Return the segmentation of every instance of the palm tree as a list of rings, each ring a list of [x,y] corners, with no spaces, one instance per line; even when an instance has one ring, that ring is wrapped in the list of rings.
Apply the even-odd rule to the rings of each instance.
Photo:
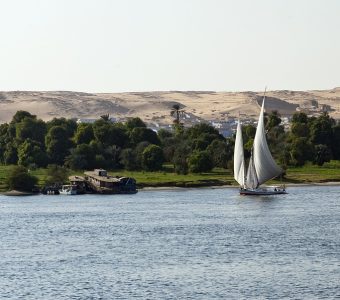
[[[176,124],[180,124],[180,116],[183,116],[185,112],[181,107],[179,104],[174,104],[172,107],[170,114],[170,115],[175,117],[175,120],[173,122]]]
[[[109,121],[110,117],[109,119],[109,114],[105,114],[99,117],[105,121]]]

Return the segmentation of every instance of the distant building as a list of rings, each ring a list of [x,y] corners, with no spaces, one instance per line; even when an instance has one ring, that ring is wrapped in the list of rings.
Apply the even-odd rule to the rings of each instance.
[[[232,129],[220,129],[219,132],[224,138],[227,138],[232,136],[234,132]]]
[[[211,121],[210,123],[214,128],[218,130],[221,135],[226,138],[229,137],[231,137],[233,134],[233,128],[234,121]]]
[[[320,110],[323,112],[328,112],[332,111],[332,109],[330,105],[325,104],[321,104]]]
[[[92,124],[96,121],[100,119],[99,118],[95,119],[91,118],[78,118],[77,120],[76,118],[76,123],[78,124],[85,123]],[[117,120],[116,118],[112,117],[111,118],[110,116],[109,121],[114,122],[118,121]]]
[[[76,122],[77,124],[86,123],[92,124],[93,123],[97,120],[99,119],[80,118],[78,118]]]
[[[147,127],[152,130],[156,132],[157,133],[160,129],[164,129],[168,131],[173,131],[173,126],[170,124],[164,124],[154,123],[150,123],[152,124],[147,124]]]

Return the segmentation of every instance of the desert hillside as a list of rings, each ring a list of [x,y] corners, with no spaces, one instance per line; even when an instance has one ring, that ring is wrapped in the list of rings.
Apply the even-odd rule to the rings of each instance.
[[[81,118],[97,118],[103,114],[107,114],[120,120],[124,120],[128,117],[138,116],[148,123],[171,124],[173,119],[170,115],[171,106],[179,103],[185,112],[185,122],[194,122],[198,120],[213,120],[218,121],[225,120],[230,117],[257,118],[263,92],[236,92],[190,91],[139,92],[117,93],[89,93],[62,91],[47,92],[11,91],[9,92],[0,92],[0,123],[10,121],[14,113],[18,110],[25,110],[37,115],[44,120],[48,120],[54,117]],[[271,91],[267,93],[266,110],[278,110],[282,116],[290,116],[298,110],[306,112],[311,115],[316,115],[323,111],[328,111],[333,118],[340,119],[340,87],[329,90],[291,91],[285,90]]]

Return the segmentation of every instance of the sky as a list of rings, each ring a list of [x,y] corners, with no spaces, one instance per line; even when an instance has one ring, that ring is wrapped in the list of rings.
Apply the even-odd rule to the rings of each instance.
[[[287,89],[292,90],[328,89],[340,86],[340,1],[336,0],[0,0],[0,90],[65,90],[91,92],[113,92],[191,90],[224,91],[262,91],[266,85],[269,90]]]

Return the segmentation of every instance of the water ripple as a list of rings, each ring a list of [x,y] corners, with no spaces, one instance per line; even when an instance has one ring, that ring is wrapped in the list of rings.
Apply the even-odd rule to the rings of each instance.
[[[339,187],[290,188],[290,194],[280,197],[239,197],[235,189],[200,189],[140,192],[136,195],[99,196],[91,195],[73,197],[55,196],[38,196],[23,198],[7,198],[0,195],[0,299],[208,299],[334,299],[340,296],[340,229],[339,216],[340,210]]]

